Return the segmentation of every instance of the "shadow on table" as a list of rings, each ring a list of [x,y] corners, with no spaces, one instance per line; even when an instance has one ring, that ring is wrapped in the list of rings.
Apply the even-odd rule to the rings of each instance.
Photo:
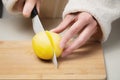
[[[108,39],[103,45],[104,47],[108,49],[112,47],[113,49],[114,47],[115,46],[120,43],[120,18],[118,19],[112,23],[112,30],[110,35]]]

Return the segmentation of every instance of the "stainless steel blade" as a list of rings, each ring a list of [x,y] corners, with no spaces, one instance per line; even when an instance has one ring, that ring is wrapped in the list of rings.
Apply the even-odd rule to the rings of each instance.
[[[58,67],[58,65],[57,58],[54,50],[52,61],[54,64],[57,69]]]
[[[35,33],[42,32],[40,31],[45,31],[39,18],[37,14],[32,20],[33,24],[33,29]]]

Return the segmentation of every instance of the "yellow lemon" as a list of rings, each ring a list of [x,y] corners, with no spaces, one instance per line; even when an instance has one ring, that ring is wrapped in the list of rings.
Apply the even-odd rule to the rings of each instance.
[[[44,31],[46,32],[40,32],[33,37],[32,42],[33,49],[36,55],[40,58],[45,60],[49,60],[52,59],[54,51],[55,51],[57,57],[59,57],[61,55],[62,51],[62,50],[59,45],[60,45],[60,39],[61,39],[59,35],[59,34],[54,33],[49,31]]]

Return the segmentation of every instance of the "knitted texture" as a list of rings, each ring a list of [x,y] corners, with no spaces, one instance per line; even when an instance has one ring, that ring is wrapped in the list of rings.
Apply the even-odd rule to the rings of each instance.
[[[16,13],[13,11],[13,7],[18,0],[2,0],[3,3],[8,12],[12,13]]]

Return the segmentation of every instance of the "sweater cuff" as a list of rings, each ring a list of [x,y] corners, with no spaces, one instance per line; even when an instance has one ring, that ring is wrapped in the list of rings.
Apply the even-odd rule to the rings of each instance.
[[[90,13],[93,17],[94,15],[94,17],[97,21],[101,28],[101,30],[103,34],[102,40],[103,42],[106,41],[110,33],[111,29],[111,25],[109,20],[108,19],[107,21],[108,17],[107,13],[104,9],[99,3],[99,1],[95,2],[94,0],[91,4],[91,1],[87,0],[69,0],[68,4],[67,4],[63,13],[63,18],[68,14],[78,12],[84,12],[82,11]]]
[[[13,8],[15,4],[18,0],[2,0],[3,3],[8,12],[13,13],[13,14],[17,12],[13,11]]]

